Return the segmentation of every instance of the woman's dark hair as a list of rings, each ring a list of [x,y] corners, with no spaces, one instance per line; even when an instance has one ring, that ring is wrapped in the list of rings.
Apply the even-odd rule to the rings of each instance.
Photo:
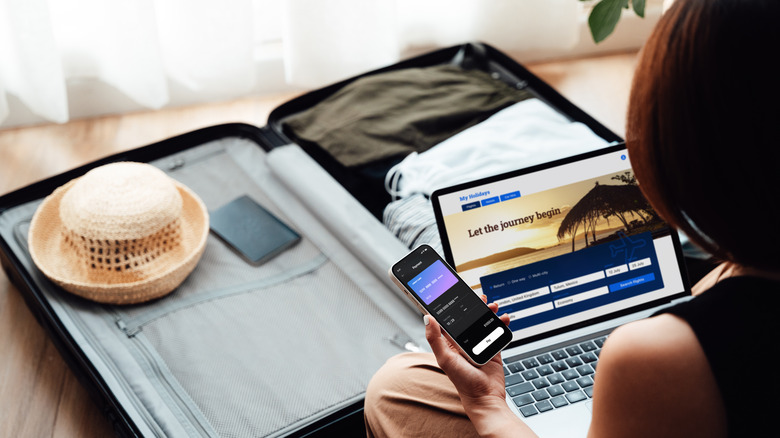
[[[778,168],[780,153],[780,75],[775,64],[780,45],[780,0],[677,0],[663,15],[641,53],[630,95],[626,132],[629,155],[642,191],[660,215],[675,227],[682,229],[692,241],[718,258],[761,269],[777,271],[780,266],[780,175]]]

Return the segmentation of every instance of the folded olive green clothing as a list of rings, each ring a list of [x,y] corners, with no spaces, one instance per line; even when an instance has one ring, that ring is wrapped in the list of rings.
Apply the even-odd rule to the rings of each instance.
[[[404,156],[413,151],[422,152],[453,135],[484,120],[501,109],[532,96],[529,91],[517,89],[481,71],[464,69],[453,65],[441,65],[432,67],[403,69],[369,76],[357,79],[313,107],[290,117],[283,122],[285,129],[297,139],[317,144],[345,166],[357,166],[396,156]]]

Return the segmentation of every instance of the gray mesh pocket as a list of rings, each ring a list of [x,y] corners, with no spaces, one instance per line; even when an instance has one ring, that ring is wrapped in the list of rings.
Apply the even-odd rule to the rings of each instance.
[[[310,421],[325,411],[360,396],[373,373],[392,355],[401,349],[390,340],[402,330],[368,299],[363,291],[332,263],[328,262],[313,272],[268,288],[213,301],[165,315],[145,325],[142,334],[218,435],[228,437],[273,435]]]
[[[246,293],[256,289],[283,282],[293,277],[305,274],[319,267],[327,258],[305,237],[293,247],[286,250],[264,265],[257,267],[251,267],[216,238],[210,235],[205,252],[196,269],[180,286],[169,295],[159,300],[128,306],[116,306],[112,309],[117,322],[131,337],[146,324],[166,314],[212,300],[241,293]]]

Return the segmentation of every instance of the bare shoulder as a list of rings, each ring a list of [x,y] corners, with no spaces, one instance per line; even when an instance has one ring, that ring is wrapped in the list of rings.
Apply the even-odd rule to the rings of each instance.
[[[726,436],[725,412],[718,389],[705,355],[694,333],[685,321],[672,315],[665,314],[621,326],[610,335],[601,352],[594,392],[593,418],[590,436],[663,436],[667,437],[680,436]]]
[[[608,348],[605,352],[609,355],[627,355],[627,358],[642,356],[654,356],[661,353],[659,359],[665,359],[668,353],[675,353],[689,352],[692,347],[696,346],[700,349],[697,338],[688,324],[683,320],[670,314],[663,314],[658,316],[637,321],[620,327],[614,331],[608,340]]]

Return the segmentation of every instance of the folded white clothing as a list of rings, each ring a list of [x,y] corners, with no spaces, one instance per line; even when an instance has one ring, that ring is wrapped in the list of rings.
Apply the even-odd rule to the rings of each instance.
[[[415,193],[429,195],[437,189],[538,164],[605,147],[609,143],[594,133],[583,123],[573,122],[547,104],[533,97],[512,105],[498,112],[484,121],[453,136],[422,153],[412,153],[389,171],[386,176],[385,187],[393,199],[403,198]]]
[[[430,200],[421,194],[417,193],[389,203],[385,208],[383,214],[383,224],[402,242],[409,248],[414,248],[424,243],[429,245],[442,255],[442,246]]]

